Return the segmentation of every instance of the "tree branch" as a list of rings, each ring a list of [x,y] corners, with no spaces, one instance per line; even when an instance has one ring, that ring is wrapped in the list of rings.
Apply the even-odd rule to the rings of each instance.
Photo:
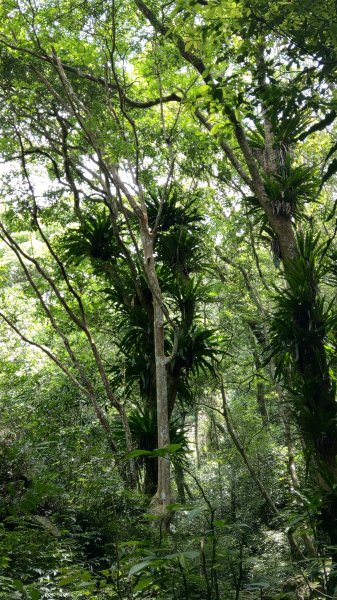
[[[218,135],[213,136],[216,138],[220,146],[238,174],[249,187],[252,189],[253,183],[248,174],[244,169],[240,162],[235,155],[233,151],[227,143],[227,142],[222,139],[220,140]],[[202,113],[199,109],[196,109],[195,114],[198,119],[206,129],[210,132],[212,128],[212,125]]]
[[[156,17],[154,13],[143,0],[134,0],[136,5],[140,11],[158,33],[165,36],[173,41],[178,48],[182,57],[186,59],[199,73],[203,78],[206,83],[213,83],[212,77],[208,74],[205,74],[206,66],[202,60],[199,57],[185,49],[185,43],[182,37],[175,33],[173,34],[168,27],[167,27]]]
[[[174,92],[166,95],[161,98],[156,98],[145,100],[138,100],[131,98],[124,93],[123,94],[123,99],[126,104],[133,108],[147,109],[158,105],[162,102],[166,103],[175,102],[181,103],[182,99],[179,95]],[[108,86],[111,91],[118,93],[117,86],[107,82],[103,77],[96,76],[90,73],[84,71],[81,68],[70,65],[61,60],[63,69],[67,72],[71,73],[80,78],[90,81],[103,87]],[[45,53],[39,53],[27,48],[17,45],[3,36],[0,36],[0,42],[7,47],[20,53],[23,53],[42,61],[49,64],[52,60],[52,56]],[[42,79],[42,75],[40,72],[40,76]]]
[[[82,394],[89,398],[93,405],[96,414],[99,420],[101,425],[108,437],[109,444],[113,452],[117,452],[117,448],[111,436],[111,432],[110,427],[103,409],[99,406],[95,397],[88,388],[82,385],[71,372],[53,352],[48,348],[41,344],[32,340],[22,333],[10,319],[0,310],[0,316],[7,324],[22,340],[29,345],[37,348],[46,355],[58,366],[79,390]]]

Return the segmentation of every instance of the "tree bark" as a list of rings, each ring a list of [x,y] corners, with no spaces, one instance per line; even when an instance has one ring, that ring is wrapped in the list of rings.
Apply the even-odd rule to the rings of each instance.
[[[147,218],[146,208],[143,206],[143,213],[139,218],[144,254],[144,266],[153,301],[153,322],[156,377],[157,425],[158,447],[160,449],[170,445],[168,398],[167,373],[167,360],[165,354],[165,343],[164,324],[163,303],[160,285],[158,279],[155,267],[153,236],[149,228]],[[162,526],[163,530],[169,529],[169,521],[166,517],[167,507],[171,501],[170,462],[169,457],[158,457],[158,485],[156,493],[152,501],[152,509],[158,514],[163,515]]]
[[[155,348],[156,370],[157,409],[158,448],[163,448],[169,445],[170,441],[169,428],[168,402],[167,389],[166,360],[164,349],[164,335],[163,312],[158,300],[154,297],[154,332]],[[164,513],[171,500],[170,477],[170,462],[168,457],[159,457],[158,462],[158,486],[156,494],[156,500],[158,512]]]

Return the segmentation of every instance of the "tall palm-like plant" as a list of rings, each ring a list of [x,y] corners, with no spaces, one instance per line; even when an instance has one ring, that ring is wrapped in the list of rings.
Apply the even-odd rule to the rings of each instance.
[[[335,434],[337,414],[336,391],[336,368],[334,352],[337,317],[333,302],[328,302],[322,295],[322,285],[331,273],[331,266],[327,260],[327,244],[320,244],[319,238],[311,234],[298,236],[298,256],[288,263],[285,276],[287,285],[276,297],[276,308],[271,323],[271,339],[270,350],[277,363],[279,375],[286,379],[287,386],[293,397],[296,418],[310,455],[314,456],[318,473],[318,482],[324,493],[321,514],[324,530],[329,532],[329,536],[333,544],[337,545],[337,495],[336,490],[337,468],[337,440]],[[337,562],[336,552],[333,560]]]
[[[169,410],[171,416],[178,396],[182,402],[191,401],[191,380],[201,372],[212,371],[219,352],[218,342],[212,331],[202,326],[198,313],[198,307],[206,295],[200,273],[205,263],[204,228],[195,197],[180,195],[174,186],[171,193],[163,202],[151,197],[148,202],[149,223],[153,227],[157,223],[155,246],[157,256],[159,281],[176,327],[175,333],[178,337],[177,349],[171,361],[167,366],[167,378]],[[104,291],[109,302],[114,305],[118,353],[117,359],[110,367],[110,375],[114,382],[123,386],[128,397],[135,399],[139,393],[142,401],[142,412],[130,412],[130,419],[142,426],[142,435],[138,435],[134,427],[134,443],[145,449],[156,448],[156,391],[152,295],[144,275],[139,278],[136,291],[134,278],[122,256],[118,242],[115,238],[109,215],[103,212],[99,217],[91,217],[66,235],[63,244],[66,257],[77,264],[86,258],[90,260],[97,274],[103,272],[109,276],[109,286]],[[143,461],[145,491],[150,494],[155,490],[157,481],[156,460]],[[174,342],[173,335],[166,336],[167,354],[172,352]]]

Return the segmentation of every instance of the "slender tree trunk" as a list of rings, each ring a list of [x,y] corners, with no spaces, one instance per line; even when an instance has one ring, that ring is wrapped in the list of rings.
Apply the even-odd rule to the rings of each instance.
[[[196,406],[195,413],[195,422],[194,437],[195,441],[196,459],[196,468],[200,470],[200,459],[199,438],[199,416],[198,409]]]
[[[154,334],[155,346],[156,368],[157,409],[158,448],[162,448],[170,444],[167,388],[166,363],[164,348],[164,335],[163,312],[158,300],[154,297]],[[156,497],[158,512],[165,512],[167,506],[171,500],[170,477],[170,462],[168,457],[160,457],[158,460],[158,487]]]
[[[221,386],[222,404],[223,414],[226,424],[228,432],[233,442],[247,467],[249,472],[271,512],[274,515],[278,514],[278,511],[268,491],[264,486],[257,474],[250,461],[245,449],[241,443],[235,430],[232,424],[228,407],[225,390],[222,381]]]
[[[165,354],[165,343],[164,324],[163,303],[160,285],[158,279],[155,267],[154,251],[153,244],[153,236],[149,229],[147,221],[147,214],[143,211],[143,216],[139,219],[141,231],[144,254],[144,266],[150,290],[152,294],[154,326],[153,325],[156,374],[157,427],[158,445],[159,449],[166,447],[170,444],[167,374],[167,360]],[[152,509],[157,513],[163,515],[162,527],[165,531],[169,526],[169,517],[164,516],[171,500],[170,463],[169,457],[158,457],[158,484],[157,491],[152,501]]]
[[[184,471],[180,463],[178,461],[174,466],[175,475],[176,487],[177,485],[178,501],[184,505],[186,501],[185,488],[184,475]]]

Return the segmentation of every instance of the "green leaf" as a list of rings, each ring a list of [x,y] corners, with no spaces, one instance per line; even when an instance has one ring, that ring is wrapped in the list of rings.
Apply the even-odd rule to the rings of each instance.
[[[215,123],[210,131],[210,134],[213,135],[217,135],[222,128],[222,124],[220,123]]]
[[[132,566],[129,572],[128,576],[129,578],[136,574],[137,573],[145,569],[151,564],[151,560],[147,560]]]
[[[183,553],[179,555],[178,559],[181,566],[184,570],[186,570],[188,565],[187,564],[186,558],[184,554]]]
[[[182,553],[184,556],[185,557],[191,560],[193,560],[197,558],[199,558],[200,554],[199,551],[195,550],[187,550]]]
[[[67,576],[59,580],[58,585],[61,587],[68,585],[78,579],[78,575],[74,574]]]
[[[151,451],[145,450],[137,449],[132,451],[126,455],[126,459],[135,458],[135,457],[144,456],[156,456],[156,451]]]
[[[176,511],[174,512],[181,511],[186,511],[190,509],[186,506],[186,505],[178,503],[174,503],[167,505],[167,510],[170,511]]]
[[[198,507],[189,512],[187,519],[189,521],[190,521],[204,512],[205,512],[206,508],[204,507]]]
[[[119,546],[122,547],[128,547],[139,546],[143,547],[144,546],[149,546],[150,542],[146,540],[127,540],[129,541],[121,542],[120,542]]]
[[[35,588],[28,591],[30,599],[31,600],[40,600],[40,599],[42,596],[41,592]]]
[[[159,457],[165,457],[169,454],[173,454],[180,450],[182,448],[182,444],[170,444],[166,446],[165,447],[154,450],[152,454]]]
[[[210,89],[210,86],[206,84],[205,85],[201,85],[198,89],[198,92],[202,95],[207,95]]]
[[[23,585],[21,581],[19,580],[14,580],[13,583],[16,588],[21,592],[24,592],[25,590]]]
[[[153,578],[151,577],[144,577],[146,578],[142,578],[133,589],[134,592],[138,592],[146,589],[151,586],[152,583],[153,585]]]
[[[170,454],[172,454],[176,452],[182,448],[182,444],[180,443],[176,443],[178,444],[171,444],[166,447],[166,448]]]
[[[159,514],[147,513],[143,515],[143,518],[145,518],[149,520],[158,521],[162,519],[162,515]]]
[[[220,520],[216,520],[214,521],[214,525],[218,527],[227,527],[229,526],[227,522],[225,520],[221,519]]]

